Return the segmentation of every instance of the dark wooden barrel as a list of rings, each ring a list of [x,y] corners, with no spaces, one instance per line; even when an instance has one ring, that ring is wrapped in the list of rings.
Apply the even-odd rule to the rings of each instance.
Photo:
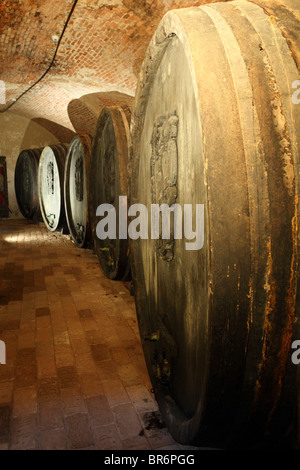
[[[300,106],[292,104],[293,84],[299,77],[299,21],[293,12],[275,3],[256,0],[256,4],[244,1],[220,3],[168,12],[160,24],[148,48],[139,79],[131,122],[130,183],[131,203],[144,204],[150,212],[150,204],[192,204],[194,229],[196,204],[204,204],[204,243],[201,249],[187,249],[187,238],[130,241],[132,270],[138,319],[147,366],[163,418],[175,439],[180,442],[223,447],[274,446],[291,445],[293,435],[287,437],[296,413],[296,367],[291,360],[291,343],[296,338],[296,288],[298,265]]]
[[[60,231],[63,233],[68,233],[68,228],[65,214],[64,201],[64,172],[66,159],[68,148],[68,144],[58,144],[56,145],[46,146],[43,150],[40,157],[38,172],[38,192],[41,212],[44,223],[49,231]]]
[[[129,258],[128,239],[112,239],[108,238],[103,240],[97,237],[97,224],[101,218],[96,216],[96,209],[102,204],[111,204],[115,209],[117,215],[119,212],[119,196],[127,196],[128,192],[128,174],[127,170],[128,158],[129,134],[130,111],[128,107],[111,106],[103,109],[99,117],[94,138],[90,171],[90,184],[89,199],[91,226],[94,243],[94,247],[103,271],[108,278],[118,280],[128,280],[130,276],[130,265]],[[118,231],[118,214],[117,216],[117,233]]]
[[[40,156],[43,149],[28,149],[22,151],[19,155],[16,164],[14,178],[16,199],[21,213],[25,218],[40,221],[42,220],[40,209],[38,194],[38,168]]]
[[[89,170],[91,154],[91,139],[89,135],[78,135],[73,138],[70,144],[67,156],[65,168],[64,189],[64,198],[66,218],[71,237],[76,245],[81,248],[87,246],[91,240],[91,234],[88,210],[88,192]]]

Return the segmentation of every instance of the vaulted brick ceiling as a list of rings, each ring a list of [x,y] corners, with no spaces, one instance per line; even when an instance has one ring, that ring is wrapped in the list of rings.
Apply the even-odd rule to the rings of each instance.
[[[54,122],[78,132],[83,132],[94,127],[99,109],[106,104],[121,102],[131,103],[134,95],[139,71],[147,46],[161,18],[169,9],[200,5],[208,2],[188,0],[77,0],[2,0],[0,4],[0,79],[6,83],[6,104],[0,106],[0,111],[4,111],[9,105],[11,111],[29,118]]]

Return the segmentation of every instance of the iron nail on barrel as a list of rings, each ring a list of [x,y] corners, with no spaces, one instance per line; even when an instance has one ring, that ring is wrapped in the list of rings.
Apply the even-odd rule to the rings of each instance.
[[[66,221],[64,205],[64,173],[66,157],[68,149],[68,144],[55,144],[57,145],[46,146],[43,150],[40,157],[38,172],[38,192],[41,212],[43,220],[48,230],[52,232],[56,231],[60,231],[63,233],[68,233],[67,221]]]
[[[299,78],[299,34],[299,21],[292,11],[275,2],[250,2],[242,0],[170,11],[163,18],[149,46],[141,69],[131,121],[130,180],[130,204],[168,203],[170,193],[177,204],[205,204],[205,241],[202,250],[186,252],[183,240],[174,240],[171,260],[163,258],[155,240],[130,240],[131,261],[138,321],[148,370],[164,420],[175,439],[180,442],[223,447],[256,445],[280,442],[291,427],[296,410],[296,370],[291,361],[291,347],[296,325],[296,285],[298,258],[300,107],[292,105],[292,83]],[[146,340],[156,331],[160,333],[157,341]],[[172,189],[166,183],[172,179]]]

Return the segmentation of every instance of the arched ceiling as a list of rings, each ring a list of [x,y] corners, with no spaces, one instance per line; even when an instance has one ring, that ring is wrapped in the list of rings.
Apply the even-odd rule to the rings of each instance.
[[[152,35],[164,14],[170,9],[197,6],[213,0],[29,0],[1,0],[0,5],[0,86],[0,112],[5,111],[9,105],[9,111],[31,119],[42,119],[53,122],[77,132],[86,129],[88,120],[94,122],[102,105],[121,102],[131,103],[135,92],[139,70]],[[299,9],[298,0],[277,0]],[[6,102],[4,103],[2,89],[5,84]]]
[[[2,0],[0,7],[0,78],[6,85],[6,104],[0,105],[0,112],[10,106],[10,111],[32,119],[39,118],[55,122],[73,130],[74,123],[80,121],[80,115],[76,116],[76,108],[78,113],[92,109],[92,113],[105,104],[118,100],[130,103],[134,95],[139,71],[146,49],[155,30],[163,15],[170,9],[199,5],[207,2],[191,0],[76,0]],[[90,96],[89,103],[81,97]]]

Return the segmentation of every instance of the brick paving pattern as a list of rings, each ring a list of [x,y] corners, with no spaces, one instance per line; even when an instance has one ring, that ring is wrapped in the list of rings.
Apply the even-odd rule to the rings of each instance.
[[[135,449],[184,449],[191,448],[175,443],[165,427],[151,426],[153,416],[159,417],[157,405],[153,397],[141,346],[133,297],[129,294],[128,284],[108,280],[103,274],[96,256],[89,250],[81,250],[75,247],[68,236],[50,232],[41,224],[37,225],[24,220],[0,220],[0,339],[6,343],[7,363],[0,365],[0,450],[13,449],[99,449],[112,450]]]

